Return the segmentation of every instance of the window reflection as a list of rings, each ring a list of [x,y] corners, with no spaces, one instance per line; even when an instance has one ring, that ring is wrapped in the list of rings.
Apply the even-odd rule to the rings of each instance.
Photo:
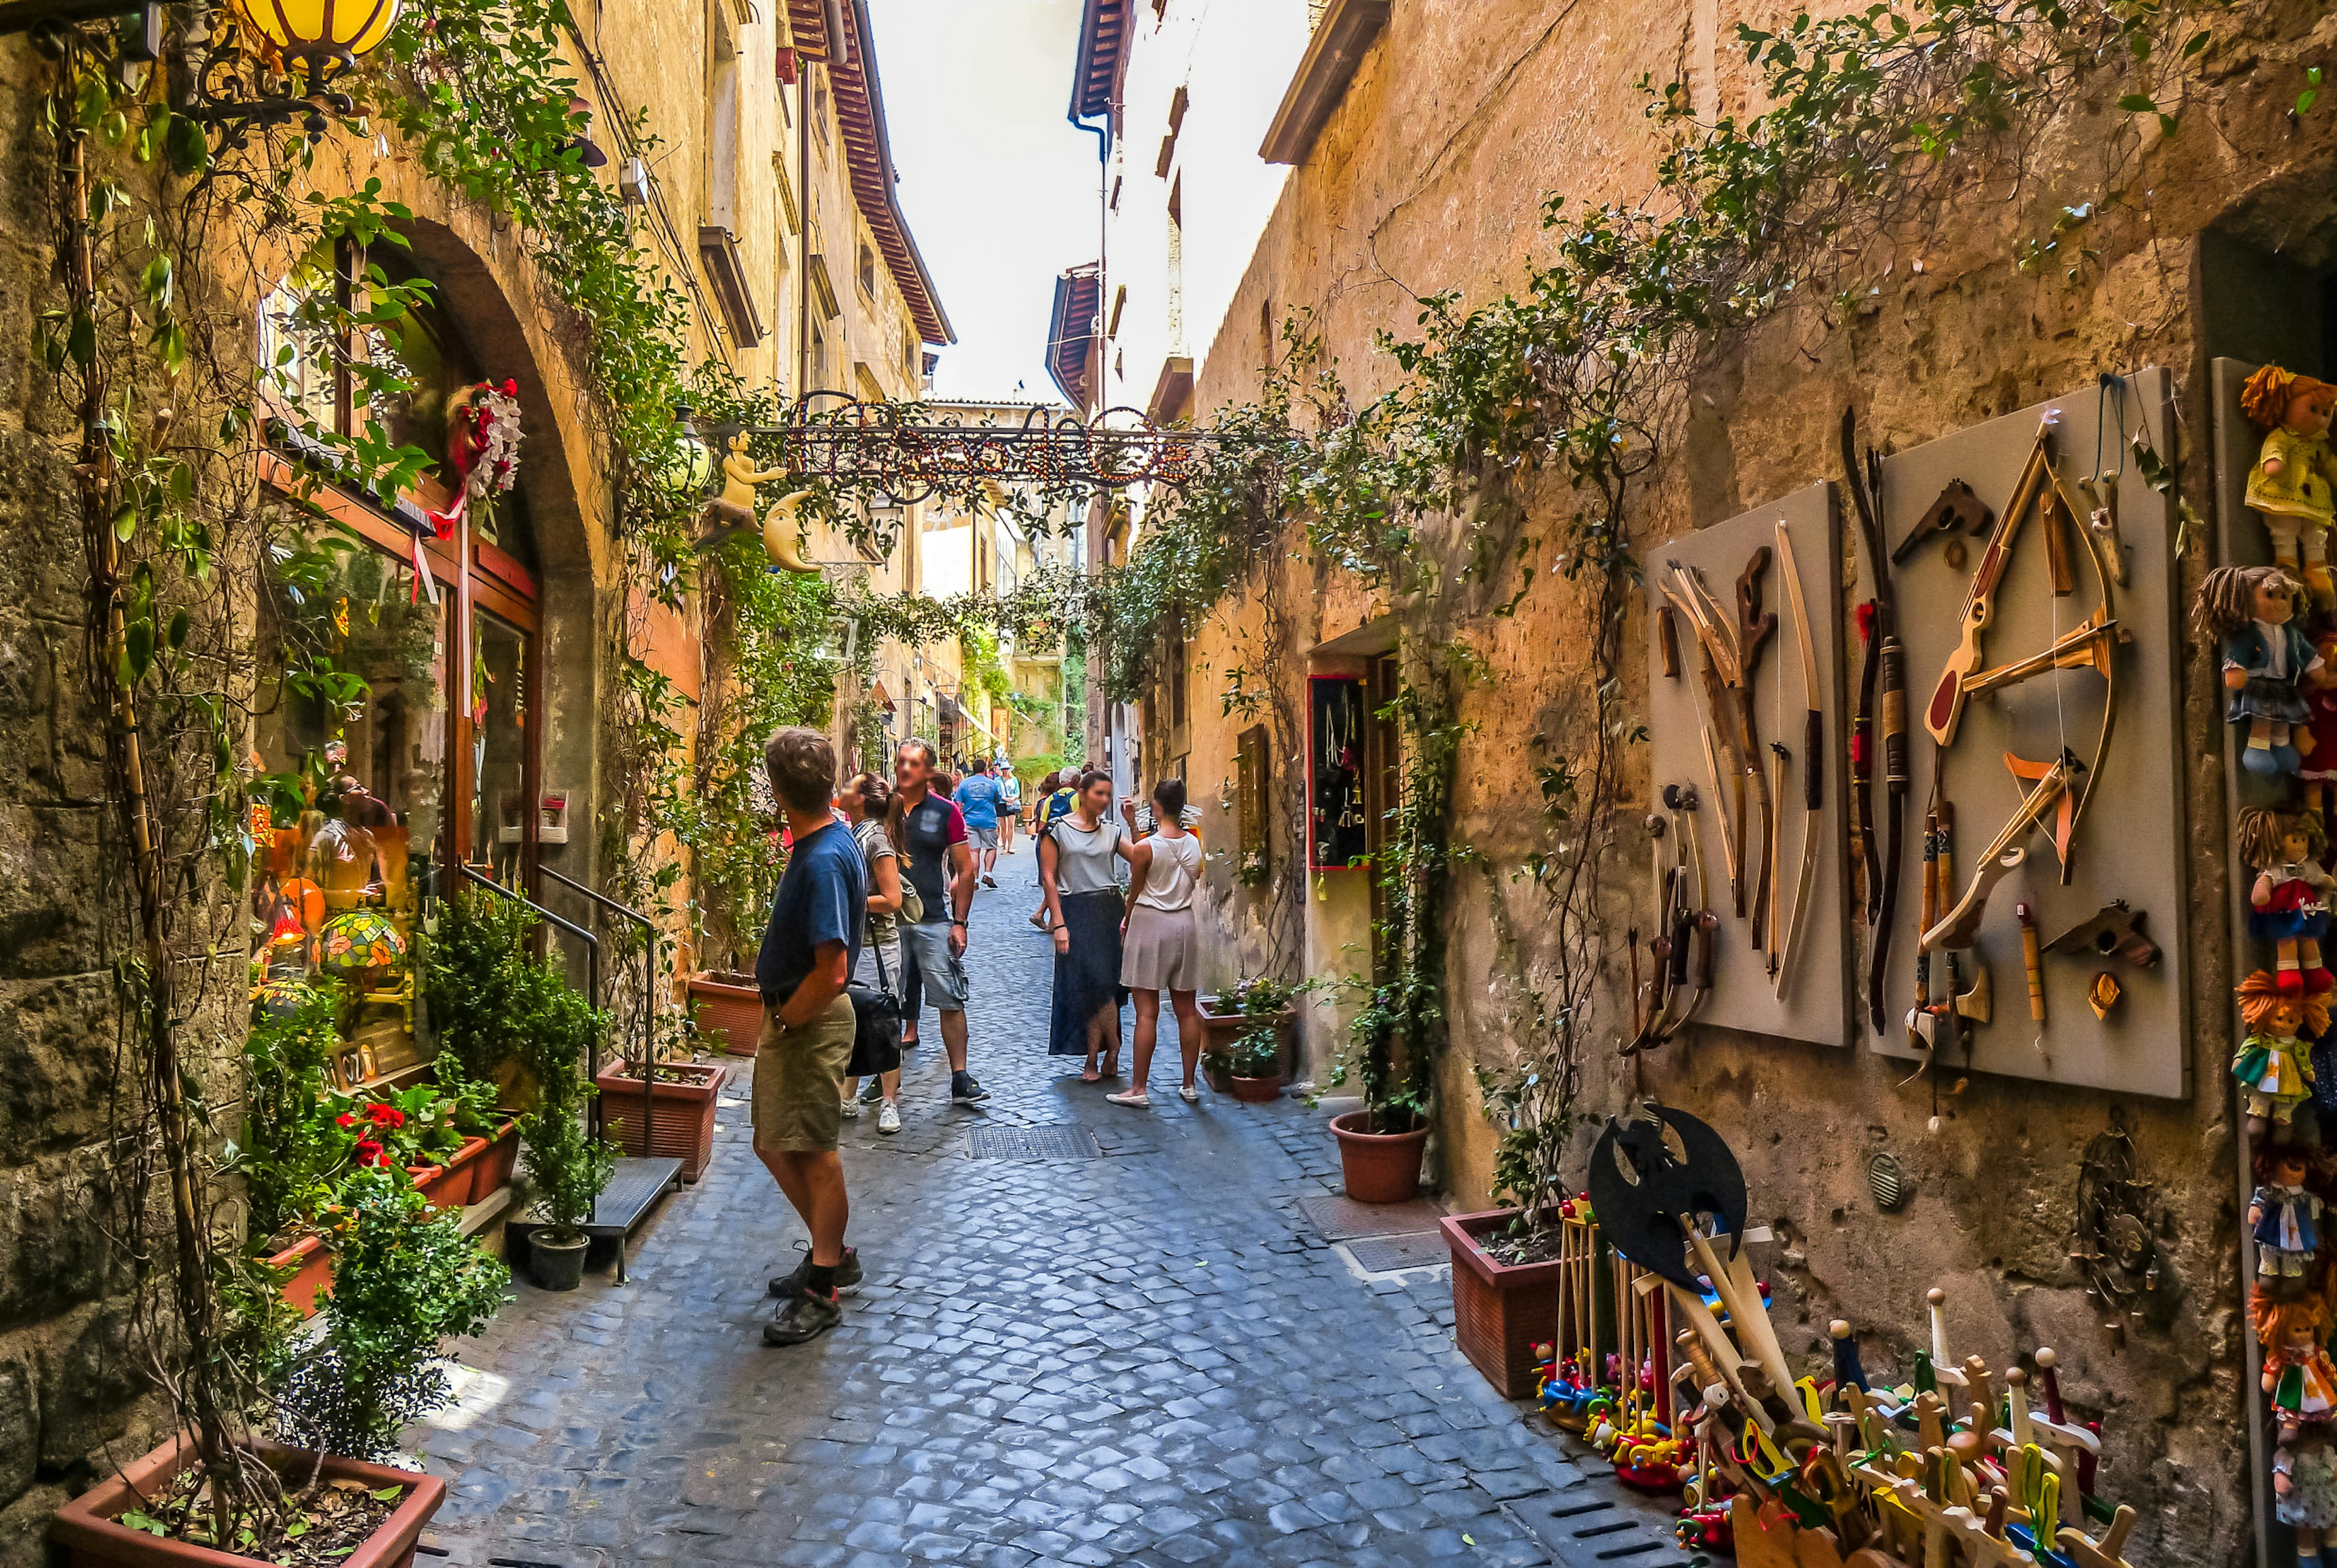
[[[474,611],[470,697],[473,757],[472,840],[470,857],[474,863],[493,867],[495,875],[509,885],[518,885],[521,855],[529,834],[531,813],[525,789],[526,728],[529,723],[525,634],[485,611]]]
[[[326,977],[339,981],[360,1018],[412,1032],[412,938],[441,821],[449,712],[445,699],[445,618],[441,607],[414,596],[411,570],[343,537],[328,533],[290,542],[277,559],[261,611],[263,662],[255,702],[252,917],[256,946],[273,978]]]

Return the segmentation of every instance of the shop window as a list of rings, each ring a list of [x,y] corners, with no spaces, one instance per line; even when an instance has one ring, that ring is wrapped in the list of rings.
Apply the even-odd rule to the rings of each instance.
[[[385,1073],[415,1059],[412,955],[418,914],[430,891],[444,798],[451,718],[445,702],[446,624],[443,598],[416,593],[411,568],[339,532],[287,521],[275,546],[259,612],[260,676],[254,700],[250,905],[254,947],[272,978],[319,978],[337,982],[357,1026],[348,1032]]]
[[[475,865],[493,868],[497,879],[512,882],[518,877],[532,808],[528,786],[528,727],[531,722],[527,637],[520,629],[483,610],[474,614],[468,708],[471,739],[470,861]]]
[[[291,423],[332,428],[336,384],[329,337],[315,319],[310,304],[315,289],[329,287],[329,280],[309,268],[298,268],[263,298],[259,317],[258,355],[261,372],[263,404]]]

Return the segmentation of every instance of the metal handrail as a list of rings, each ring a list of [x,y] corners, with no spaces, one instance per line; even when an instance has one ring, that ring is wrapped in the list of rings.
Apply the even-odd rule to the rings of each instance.
[[[643,1120],[640,1146],[645,1156],[653,1154],[655,1120],[654,1057],[655,986],[660,930],[652,919],[547,866],[538,865],[537,872],[606,910],[640,924],[648,933],[641,1009],[643,1053]]]
[[[554,927],[574,936],[588,945],[588,1003],[598,1008],[601,940],[589,930],[541,906],[521,893],[478,872],[466,862],[458,861],[455,867],[467,881],[515,902]],[[597,1077],[598,1035],[588,1042],[588,1077]],[[596,1138],[601,1132],[599,1103],[596,1096],[589,1118],[589,1126]],[[597,1222],[597,1193],[588,1216],[588,1222]]]

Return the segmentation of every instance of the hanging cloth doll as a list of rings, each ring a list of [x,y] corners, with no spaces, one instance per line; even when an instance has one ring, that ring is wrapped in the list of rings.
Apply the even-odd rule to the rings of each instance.
[[[2244,414],[2266,433],[2246,485],[2244,502],[2261,515],[2273,541],[2275,560],[2307,585],[2314,600],[2325,608],[2337,601],[2326,556],[2326,543],[2337,502],[2337,456],[2327,439],[2333,413],[2337,413],[2337,385],[2266,365],[2248,378],[2239,397]]]
[[[2287,813],[2253,807],[2240,814],[2236,825],[2243,860],[2258,873],[2252,887],[2248,926],[2253,936],[2273,943],[2276,956],[2275,977],[2280,989],[2293,995],[2332,989],[2333,977],[2322,961],[2320,940],[2326,932],[2329,915],[2328,894],[2337,882],[2317,862],[2327,842],[2317,813]]]
[[[2258,1274],[2264,1278],[2302,1279],[2313,1260],[2318,1248],[2317,1231],[2322,1206],[2321,1200],[2303,1186],[2308,1168],[2302,1152],[2283,1147],[2263,1155],[2265,1182],[2254,1190],[2246,1216],[2258,1253]]]
[[[2264,1351],[2261,1388],[2270,1397],[2275,1419],[2283,1424],[2324,1424],[2337,1414],[2337,1372],[2322,1340],[2328,1325],[2328,1306],[2316,1297],[2293,1301],[2277,1300],[2260,1284],[2252,1299],[2255,1327]]]
[[[2323,991],[2299,996],[2283,991],[2273,975],[2258,969],[2235,988],[2242,1017],[2250,1030],[2232,1061],[2232,1073],[2244,1093],[2249,1136],[2260,1139],[2273,1122],[2286,1127],[2296,1105],[2310,1096],[2313,1074],[2300,1031],[2317,1037],[2329,1029],[2330,993]]]

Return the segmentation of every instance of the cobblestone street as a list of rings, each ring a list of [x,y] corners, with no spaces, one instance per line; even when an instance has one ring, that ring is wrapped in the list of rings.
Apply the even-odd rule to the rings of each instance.
[[[763,1347],[767,1278],[794,1265],[801,1227],[750,1152],[743,1083],[732,1084],[708,1177],[667,1203],[633,1246],[631,1285],[597,1268],[579,1294],[544,1295],[525,1283],[484,1339],[464,1346],[461,1398],[421,1438],[452,1495],[426,1544],[462,1563],[588,1565],[640,1562],[876,1565],[924,1561],[1049,1568],[1058,1564],[1677,1562],[1655,1524],[1624,1511],[1491,1390],[1452,1348],[1443,1271],[1369,1278],[1313,1228],[1297,1200],[1338,1189],[1333,1142],[1304,1105],[1178,1101],[1174,1047],[1164,1038],[1149,1113],[1109,1105],[1070,1060],[1044,1056],[1050,948],[1024,920],[1035,901],[1028,846],[978,900],[973,928],[972,1065],[994,1096],[982,1110],[953,1109],[933,1016],[904,1083],[904,1131],[880,1137],[872,1114],[845,1125],[852,1225],[867,1279],[839,1329],[800,1349]],[[983,1125],[1087,1129],[1100,1157],[974,1158],[968,1135]]]

